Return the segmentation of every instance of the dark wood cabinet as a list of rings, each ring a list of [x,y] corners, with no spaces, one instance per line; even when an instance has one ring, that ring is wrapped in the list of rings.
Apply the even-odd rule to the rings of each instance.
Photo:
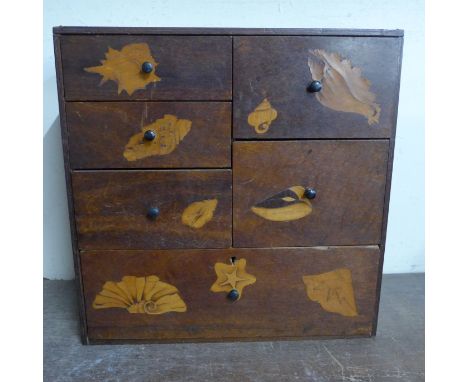
[[[376,332],[396,126],[403,31],[393,30],[117,28],[56,27],[54,33],[60,111],[71,228],[84,343],[147,341],[202,341],[371,336]]]

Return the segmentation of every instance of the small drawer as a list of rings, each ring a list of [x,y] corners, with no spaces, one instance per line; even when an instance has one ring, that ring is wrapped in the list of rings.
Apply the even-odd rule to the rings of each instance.
[[[140,35],[126,36],[122,35],[106,36],[101,35],[87,36],[61,36],[62,66],[66,100],[216,100],[230,100],[232,96],[232,42],[230,37],[220,36],[144,36]]]
[[[347,37],[297,37],[247,36],[234,38],[234,137],[254,139],[295,138],[389,138],[396,121],[396,115],[399,85],[399,61],[402,39],[397,38]]]
[[[359,245],[380,244],[381,235],[389,144],[387,140],[342,140],[338,141],[318,140],[319,141],[241,142],[234,143],[233,172],[234,197],[233,204],[233,242],[235,247],[264,247],[340,245]]]
[[[136,251],[100,251],[82,252],[81,256],[88,334],[91,341],[114,340],[155,340],[166,341],[189,340],[224,340],[244,338],[255,339],[282,337],[286,338],[324,336],[370,336],[373,329],[379,259],[379,250],[377,246],[365,247],[350,247],[289,249],[237,249],[215,250]]]
[[[232,197],[231,170],[187,171],[81,171],[72,173],[72,180],[76,223],[78,238],[79,249],[144,249],[167,248],[222,248],[231,246]]]
[[[231,161],[231,102],[68,102],[66,108],[69,137],[70,164],[73,169],[132,168],[177,168],[230,167]]]

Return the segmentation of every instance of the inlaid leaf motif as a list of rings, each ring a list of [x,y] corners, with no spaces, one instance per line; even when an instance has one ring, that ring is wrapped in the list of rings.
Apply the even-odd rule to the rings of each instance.
[[[280,222],[281,221],[285,222],[300,219],[308,215],[312,212],[312,206],[311,201],[304,197],[305,188],[301,186],[293,186],[275,195],[268,198],[252,207],[251,206],[251,211],[257,215],[267,220]]]
[[[184,312],[188,309],[179,294],[177,288],[167,283],[161,282],[157,276],[152,275],[146,277],[124,276],[120,282],[108,281],[105,283],[101,291],[96,297],[93,303],[93,309],[120,308],[124,308],[130,313],[161,314],[172,312]]]
[[[124,46],[120,51],[109,47],[104,60],[101,60],[101,66],[90,67],[83,69],[87,72],[100,74],[102,76],[101,85],[109,80],[116,82],[118,86],[118,94],[125,90],[131,96],[136,90],[143,89],[149,84],[153,82],[157,82],[162,79],[155,74],[155,70],[158,64],[152,56],[149,47],[146,43],[135,43]],[[141,69],[144,62],[150,62],[154,69],[149,73],[144,73]]]
[[[315,93],[317,100],[323,105],[334,110],[343,112],[356,113],[366,117],[369,125],[375,124],[379,122],[381,109],[380,105],[376,103],[376,95],[370,91],[371,82],[362,76],[361,68],[353,67],[351,61],[343,58],[337,53],[330,53],[320,49],[315,49],[310,52],[308,64],[311,74],[313,80],[317,80],[322,82],[322,91]]]
[[[213,218],[214,212],[216,208],[218,203],[218,199],[210,199],[191,203],[184,211],[182,215],[182,223],[192,228],[198,229],[201,228]]]
[[[352,282],[351,271],[346,268],[340,268],[330,272],[314,275],[303,276],[303,281],[306,286],[307,294],[310,300],[317,302],[321,305],[324,310],[350,317],[357,316],[358,314],[356,306]]]
[[[229,264],[221,263],[215,263],[215,272],[217,276],[217,279],[211,287],[211,292],[229,292],[234,289],[238,291],[240,300],[244,288],[256,282],[256,277],[246,272],[246,259],[241,258]]]
[[[266,97],[254,110],[254,111],[249,114],[248,118],[248,122],[255,130],[259,134],[263,134],[267,132],[271,124],[277,117],[277,112],[271,105]]]
[[[132,136],[126,146],[123,155],[129,161],[134,161],[151,156],[160,156],[167,155],[173,152],[179,144],[186,136],[190,132],[192,123],[189,119],[178,119],[175,115],[166,114],[163,118],[159,119],[152,123],[143,127],[140,132]],[[155,139],[149,141],[144,138],[144,133],[149,130],[154,131],[156,135]]]

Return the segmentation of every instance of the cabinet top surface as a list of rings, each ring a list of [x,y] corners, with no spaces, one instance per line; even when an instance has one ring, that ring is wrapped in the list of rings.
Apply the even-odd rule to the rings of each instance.
[[[186,28],[166,27],[162,28],[154,27],[94,27],[72,26],[58,26],[53,28],[54,34],[107,34],[105,35],[120,34],[175,35],[274,35],[320,36],[346,36],[367,37],[371,36],[380,37],[403,37],[404,31],[400,29],[391,30],[383,29],[346,29],[324,28]]]

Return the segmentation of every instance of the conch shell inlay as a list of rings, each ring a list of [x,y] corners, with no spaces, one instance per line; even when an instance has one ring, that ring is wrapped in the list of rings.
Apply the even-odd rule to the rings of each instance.
[[[379,122],[381,107],[376,102],[376,95],[370,91],[371,82],[363,77],[360,68],[353,67],[350,60],[342,58],[338,53],[330,53],[320,49],[315,49],[310,52],[308,64],[313,80],[321,81],[322,85],[321,91],[315,93],[317,99],[322,105],[334,110],[343,112],[356,113],[365,116],[370,126]]]

